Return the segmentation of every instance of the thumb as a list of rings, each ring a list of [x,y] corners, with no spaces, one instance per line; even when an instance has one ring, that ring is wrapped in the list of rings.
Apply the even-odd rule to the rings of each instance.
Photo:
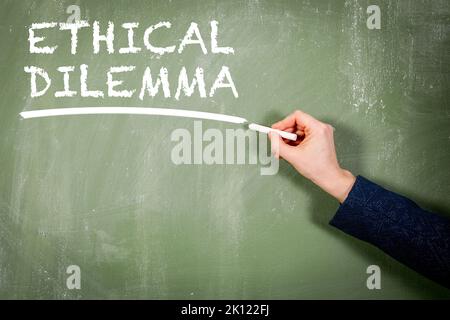
[[[270,131],[269,136],[271,143],[271,151],[277,159],[282,158],[283,158],[289,162],[291,162],[291,160],[293,156],[293,152],[295,147],[291,146],[284,142],[280,135],[275,132],[271,132]]]

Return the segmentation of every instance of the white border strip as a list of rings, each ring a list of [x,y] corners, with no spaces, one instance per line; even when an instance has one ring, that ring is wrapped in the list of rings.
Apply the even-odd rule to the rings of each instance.
[[[112,114],[148,115],[158,115],[180,117],[193,118],[211,120],[233,123],[242,124],[248,121],[244,118],[214,113],[203,112],[177,109],[155,108],[129,107],[81,107],[79,108],[63,108],[45,109],[29,111],[24,111],[20,113],[20,116],[25,119],[57,116],[76,115]]]

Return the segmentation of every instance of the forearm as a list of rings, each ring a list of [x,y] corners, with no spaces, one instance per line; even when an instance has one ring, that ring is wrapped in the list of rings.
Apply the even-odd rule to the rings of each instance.
[[[376,246],[391,256],[414,270],[450,288],[450,223],[448,219],[426,211],[422,209],[409,199],[384,189],[360,176],[359,175],[346,200],[342,203],[330,224],[349,234]]]

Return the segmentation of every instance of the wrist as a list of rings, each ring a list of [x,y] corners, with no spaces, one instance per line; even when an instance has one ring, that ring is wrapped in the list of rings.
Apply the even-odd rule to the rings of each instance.
[[[329,175],[322,185],[319,185],[322,189],[338,200],[342,204],[346,199],[354,184],[356,180],[355,176],[349,171],[341,168],[338,168],[336,171]]]

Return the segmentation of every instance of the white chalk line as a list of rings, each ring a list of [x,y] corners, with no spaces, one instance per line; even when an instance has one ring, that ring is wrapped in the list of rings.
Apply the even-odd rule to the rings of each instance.
[[[48,117],[58,116],[77,115],[115,114],[142,115],[156,115],[180,117],[202,119],[219,121],[240,124],[246,123],[247,119],[239,117],[215,113],[203,112],[197,111],[176,109],[158,108],[130,107],[79,107],[77,108],[62,108],[44,109],[29,111],[24,111],[20,113],[20,116],[25,119]]]

